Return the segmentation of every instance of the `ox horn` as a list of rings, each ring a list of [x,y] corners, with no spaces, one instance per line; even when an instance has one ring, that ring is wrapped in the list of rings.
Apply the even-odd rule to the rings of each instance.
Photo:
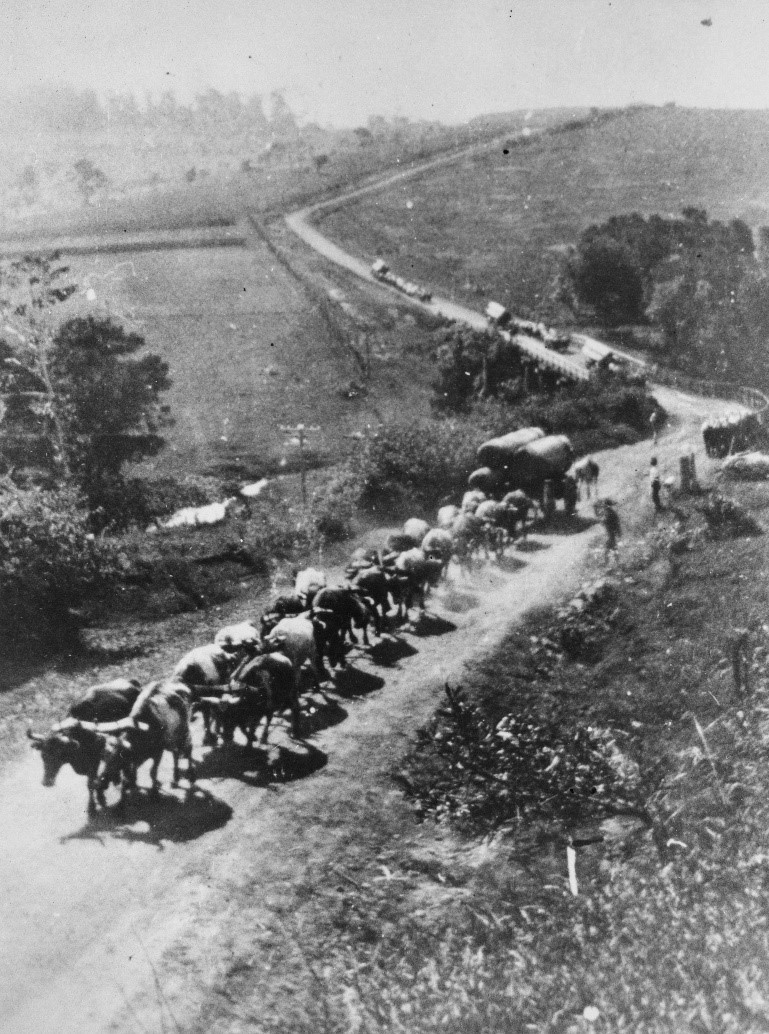
[[[35,733],[31,728],[27,730],[27,737],[31,740],[38,743],[43,742],[45,738],[42,734]]]
[[[135,727],[134,718],[129,717],[116,721],[105,723],[84,722],[80,723],[83,728],[87,730],[103,734],[112,734],[122,732]]]
[[[72,718],[67,718],[53,725],[51,732],[56,733],[79,727],[83,724],[79,720]]]

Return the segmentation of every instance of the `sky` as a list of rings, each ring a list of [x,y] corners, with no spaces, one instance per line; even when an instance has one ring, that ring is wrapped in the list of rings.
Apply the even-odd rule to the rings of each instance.
[[[338,125],[357,125],[374,113],[457,122],[485,112],[556,106],[605,106],[672,101],[699,107],[769,107],[769,2],[763,0],[369,0],[0,0],[0,62],[6,87],[61,83],[106,93],[132,91],[140,97],[170,89],[184,101],[210,87],[249,94],[283,90],[292,109],[303,119]]]

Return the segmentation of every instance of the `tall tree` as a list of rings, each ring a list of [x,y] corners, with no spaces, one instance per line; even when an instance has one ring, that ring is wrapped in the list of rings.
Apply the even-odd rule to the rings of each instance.
[[[68,280],[69,268],[61,264],[59,253],[45,256],[29,256],[9,264],[3,269],[0,281],[0,309],[3,315],[7,337],[0,352],[0,388],[3,394],[3,438],[14,434],[14,424],[24,426],[24,433],[34,435],[33,426],[49,441],[51,462],[65,479],[70,474],[61,399],[56,390],[50,376],[50,357],[53,341],[52,308],[71,297],[77,287]]]
[[[109,318],[74,317],[54,328],[51,307],[68,299],[76,289],[56,256],[27,258],[8,267],[0,280],[3,290],[1,301],[7,336],[0,340],[0,451],[6,472],[12,467],[36,474],[47,470],[48,480],[59,484],[75,483],[85,494],[92,506],[101,506],[106,493],[117,503],[123,465],[156,454],[163,446],[162,430],[172,422],[168,407],[160,399],[170,385],[167,363],[155,354],[144,352],[144,338],[129,332]]]
[[[127,332],[110,318],[75,317],[63,323],[54,337],[50,355],[50,375],[52,386],[60,402],[66,450],[71,471],[89,496],[100,489],[106,479],[117,479],[125,462],[134,462],[156,454],[165,445],[160,431],[171,423],[169,407],[161,403],[160,397],[170,386],[167,363],[154,353],[139,354],[146,344],[140,335]]]

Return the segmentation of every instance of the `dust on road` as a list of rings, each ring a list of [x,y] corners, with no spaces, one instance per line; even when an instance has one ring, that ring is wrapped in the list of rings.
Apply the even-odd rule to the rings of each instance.
[[[356,673],[341,678],[331,706],[317,700],[316,730],[306,745],[292,743],[277,729],[272,738],[288,763],[287,782],[268,783],[262,753],[234,749],[206,757],[198,790],[187,802],[180,791],[149,810],[139,804],[123,824],[103,818],[87,819],[84,781],[65,771],[53,790],[41,787],[40,757],[31,754],[7,770],[0,784],[0,828],[5,832],[0,867],[0,1030],[15,1034],[87,1034],[193,1028],[216,987],[226,980],[229,963],[250,944],[255,966],[260,964],[259,933],[308,872],[328,872],[365,826],[373,799],[403,806],[387,774],[406,750],[415,730],[432,715],[446,679],[461,679],[463,666],[493,649],[513,623],[534,608],[559,600],[577,587],[592,545],[601,541],[601,529],[586,522],[575,534],[536,534],[529,550],[510,550],[504,565],[485,564],[469,578],[453,569],[450,582],[431,598],[427,620],[397,639],[389,637],[369,655],[356,652],[350,657]],[[602,492],[614,495],[621,505],[646,505],[649,442],[600,455]],[[677,412],[677,423],[655,451],[670,466],[684,446],[698,438],[699,420],[725,404],[695,401],[666,391],[665,404]]]

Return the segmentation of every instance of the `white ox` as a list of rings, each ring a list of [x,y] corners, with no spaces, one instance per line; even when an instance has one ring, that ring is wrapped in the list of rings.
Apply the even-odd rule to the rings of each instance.
[[[260,632],[254,624],[248,621],[243,621],[232,625],[226,626],[216,633],[214,640],[214,645],[230,652],[246,650],[254,651],[261,641]]]
[[[324,572],[313,568],[308,568],[296,573],[294,589],[295,593],[306,601],[322,588],[327,587],[327,577]]]
[[[303,672],[307,671],[312,677],[314,688],[320,688],[320,674],[322,667],[317,645],[314,625],[308,617],[301,615],[281,619],[264,640],[267,650],[280,652],[289,658],[293,665],[298,687]]]
[[[454,522],[460,511],[456,505],[450,504],[441,507],[438,511],[436,522],[438,528],[448,530],[452,528]]]
[[[410,537],[416,544],[421,542],[430,529],[429,523],[423,519],[415,518],[411,518],[405,521],[403,528],[404,534]]]

